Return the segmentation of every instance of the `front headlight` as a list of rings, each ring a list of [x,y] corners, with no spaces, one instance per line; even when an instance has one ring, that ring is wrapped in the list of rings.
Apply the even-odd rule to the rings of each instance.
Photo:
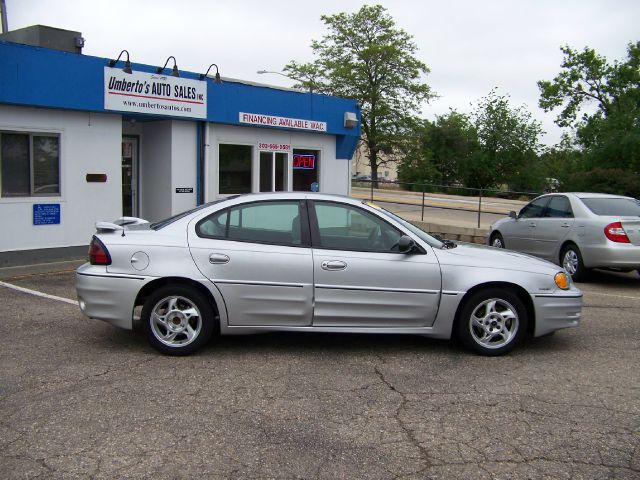
[[[566,290],[570,289],[571,283],[571,279],[569,275],[565,272],[563,270],[562,272],[558,272],[554,277],[555,284],[561,289]]]

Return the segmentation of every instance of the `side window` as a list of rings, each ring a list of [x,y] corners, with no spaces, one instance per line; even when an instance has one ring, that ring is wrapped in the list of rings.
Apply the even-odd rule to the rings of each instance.
[[[549,200],[549,197],[542,198],[536,199],[523,207],[520,212],[519,218],[537,218],[541,217],[544,209],[546,205]]]
[[[549,202],[545,215],[545,217],[558,218],[573,218],[573,215],[570,203],[567,197],[559,195],[560,196],[553,196]]]
[[[298,246],[302,245],[302,240],[299,202],[267,202],[250,204],[231,208],[222,212],[218,212],[200,221],[196,227],[197,235],[204,237],[221,238],[238,241]]]
[[[320,247],[331,249],[390,252],[397,251],[397,243],[402,234],[395,228],[383,220],[363,210],[350,206],[319,202],[315,202],[315,212],[318,224]]]
[[[197,225],[197,231],[200,236],[222,238],[226,237],[227,220],[228,216],[228,210],[221,213],[217,213],[208,217]]]

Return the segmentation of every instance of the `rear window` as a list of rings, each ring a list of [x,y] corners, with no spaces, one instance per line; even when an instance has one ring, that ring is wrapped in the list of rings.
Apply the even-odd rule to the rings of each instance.
[[[189,215],[197,211],[210,206],[236,197],[237,196],[232,196],[206,203],[189,210],[180,213],[163,220],[150,224],[149,227],[154,230],[159,230],[171,224],[176,221]]]
[[[602,216],[640,216],[640,201],[629,198],[581,198],[582,201],[594,214]]]

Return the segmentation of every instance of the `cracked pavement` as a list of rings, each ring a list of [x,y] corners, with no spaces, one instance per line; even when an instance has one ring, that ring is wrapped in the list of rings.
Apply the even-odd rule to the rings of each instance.
[[[187,358],[164,357],[150,348],[140,333],[124,331],[82,316],[77,307],[0,287],[0,316],[6,336],[0,354],[0,402],[0,477],[4,479],[143,478],[165,479],[199,478],[224,479],[262,478],[463,479],[640,479],[640,276],[628,274],[597,274],[592,282],[579,285],[586,295],[583,322],[579,328],[561,331],[552,336],[530,340],[507,357],[487,358],[471,354],[448,342],[408,336],[381,335],[275,334],[220,338],[198,354]],[[17,285],[68,298],[75,298],[72,273],[39,275],[6,280]]]

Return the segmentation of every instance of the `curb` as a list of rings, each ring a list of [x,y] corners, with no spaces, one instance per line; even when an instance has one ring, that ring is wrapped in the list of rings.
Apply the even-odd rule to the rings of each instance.
[[[418,221],[409,221],[414,225],[432,235],[438,235],[445,239],[460,241],[479,244],[486,244],[486,239],[489,230],[485,228],[480,228],[460,227],[449,225],[437,224]]]
[[[78,259],[74,260],[36,264],[15,266],[0,268],[0,279],[5,279],[33,275],[50,274],[72,272],[81,265],[86,262],[86,259]]]

